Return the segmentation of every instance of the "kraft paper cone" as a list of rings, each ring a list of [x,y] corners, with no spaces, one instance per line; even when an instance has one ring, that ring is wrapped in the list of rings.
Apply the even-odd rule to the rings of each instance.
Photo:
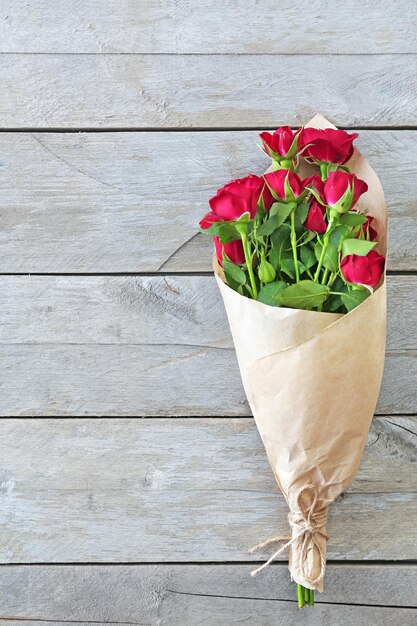
[[[323,590],[327,536],[326,525],[328,507],[351,483],[357,472],[378,398],[384,365],[386,325],[386,297],[385,278],[370,297],[352,311],[344,315],[273,307],[242,296],[225,284],[220,267],[215,260],[215,273],[228,316],[245,391],[277,482],[288,503],[291,530],[289,567],[293,580],[309,588]],[[386,255],[387,230],[384,194],[378,177],[361,154],[356,150],[347,165],[351,171],[368,183],[368,192],[359,200],[358,207],[374,217],[379,242],[377,250]],[[319,128],[333,127],[324,117],[315,116],[308,125]],[[310,169],[305,163],[300,176],[305,176]]]

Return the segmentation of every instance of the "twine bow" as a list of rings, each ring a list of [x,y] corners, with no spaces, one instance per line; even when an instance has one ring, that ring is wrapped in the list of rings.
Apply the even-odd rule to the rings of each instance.
[[[294,546],[299,560],[301,572],[306,582],[313,586],[317,586],[324,577],[326,559],[319,538],[329,539],[325,531],[327,519],[327,509],[316,510],[318,495],[317,489],[310,484],[301,488],[296,494],[294,510],[291,510],[288,516],[289,523],[292,529],[292,537],[284,536],[273,537],[251,548],[251,553],[275,543],[285,541],[286,543],[282,546],[262,565],[251,572],[251,576],[255,576],[262,570],[272,563],[275,559],[289,547]],[[317,577],[312,577],[308,570],[308,552],[311,547],[316,548],[320,558],[320,571]],[[309,491],[312,496],[309,503],[304,503],[303,498]]]

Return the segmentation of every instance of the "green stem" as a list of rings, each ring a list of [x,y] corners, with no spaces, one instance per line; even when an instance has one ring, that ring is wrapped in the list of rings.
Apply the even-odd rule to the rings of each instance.
[[[298,283],[300,279],[299,272],[298,262],[297,257],[297,242],[295,228],[295,210],[293,210],[290,217],[291,221],[291,242],[295,271],[296,283]]]
[[[332,286],[336,279],[338,274],[337,272],[332,272],[330,275],[329,279],[327,283],[327,286],[330,287]]]
[[[304,589],[302,585],[298,584],[297,585],[297,593],[298,603],[298,607],[301,608],[304,606]]]
[[[322,284],[327,284],[328,276],[329,278],[330,271],[327,267],[323,273]]]
[[[317,284],[322,265],[324,260],[329,238],[327,236],[327,231],[325,235],[324,234],[323,244],[317,268],[313,279]]]
[[[328,165],[327,163],[320,163],[320,173],[322,181],[326,181],[327,177],[327,173]]]
[[[334,219],[332,216],[329,220],[328,226],[323,238],[323,245],[319,259],[318,265],[313,280],[317,283],[324,259],[330,236],[333,225]]]
[[[258,300],[258,293],[254,274],[253,269],[253,265],[251,256],[250,247],[246,233],[240,232],[242,242],[245,259],[249,275],[252,291],[253,299]]]

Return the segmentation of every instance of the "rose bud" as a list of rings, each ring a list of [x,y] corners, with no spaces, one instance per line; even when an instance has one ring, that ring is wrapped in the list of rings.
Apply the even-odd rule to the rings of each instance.
[[[366,256],[350,255],[346,256],[340,263],[340,269],[345,280],[350,283],[365,285],[371,287],[376,287],[380,280],[384,269],[385,261],[385,257],[378,254],[375,250],[371,250]]]
[[[290,167],[295,156],[296,158],[298,146],[298,139],[301,129],[294,132],[287,125],[279,128],[272,134],[268,132],[264,132],[259,135],[263,143],[263,147],[266,154],[276,161],[280,162],[287,161],[284,165]]]
[[[304,223],[304,227],[309,230],[315,232],[319,234],[326,232],[327,228],[327,224],[325,218],[326,211],[324,207],[315,199],[313,199],[308,212],[306,220]]]
[[[265,174],[263,177],[271,193],[277,201],[278,200],[292,202],[297,201],[305,196],[307,192],[304,187],[304,184],[299,177],[299,176],[290,170],[283,169]]]
[[[342,164],[346,163],[351,157],[353,153],[353,142],[358,136],[357,132],[350,134],[343,130],[338,130],[330,128],[322,129],[308,128],[304,128],[301,132],[298,143],[300,153],[307,161],[312,162]]]
[[[324,184],[323,191],[323,199],[326,204],[338,213],[346,213],[354,206],[361,195],[367,191],[368,187],[365,181],[357,178],[354,174],[346,172],[342,170],[338,170],[330,173]]]
[[[226,256],[235,264],[240,265],[244,263],[245,259],[242,242],[241,240],[237,240],[224,244],[221,243],[220,238],[216,236],[214,239],[214,243],[217,256],[220,265],[222,265],[223,257],[223,249]]]
[[[246,177],[232,181],[219,190],[214,197],[208,200],[212,211],[203,218],[203,224],[209,224],[210,220],[217,221],[237,221],[244,213],[249,213],[251,219],[255,218],[258,208],[258,201],[262,192],[265,210],[268,210],[274,201],[266,186],[262,178],[254,175],[250,175]],[[220,218],[216,220],[214,216]],[[207,227],[202,224],[202,228]]]
[[[356,236],[356,239],[360,237],[362,232],[364,234],[366,239],[370,241],[375,241],[377,238],[377,233],[375,229],[371,225],[374,220],[375,219],[371,216],[366,216],[367,221],[362,224],[361,228]]]
[[[271,263],[266,260],[265,255],[262,255],[260,263],[258,269],[258,275],[261,282],[265,283],[269,283],[275,280],[276,272],[274,268]]]

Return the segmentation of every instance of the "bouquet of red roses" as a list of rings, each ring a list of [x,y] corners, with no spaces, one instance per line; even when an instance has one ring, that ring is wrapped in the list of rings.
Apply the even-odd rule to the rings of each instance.
[[[375,173],[352,144],[357,135],[336,129],[319,115],[307,125],[295,131],[283,126],[273,133],[262,133],[263,150],[273,160],[270,169],[261,177],[250,175],[225,185],[210,201],[211,210],[200,223],[202,230],[213,235],[216,253],[214,268],[229,320],[245,390],[277,482],[288,503],[291,538],[276,537],[258,545],[255,549],[288,539],[255,574],[290,547],[289,568],[297,585],[299,606],[314,604],[314,589],[322,591],[326,557],[328,505],[352,482],[359,465],[379,393],[384,364],[386,315],[385,266],[386,242],[386,209],[382,187]]]

